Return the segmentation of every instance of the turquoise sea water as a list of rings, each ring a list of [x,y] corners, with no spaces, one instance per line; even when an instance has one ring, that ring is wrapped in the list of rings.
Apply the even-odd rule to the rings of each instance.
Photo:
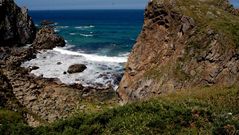
[[[39,24],[41,20],[45,19],[50,20],[56,23],[56,31],[61,35],[67,40],[68,44],[73,45],[71,50],[76,51],[76,50],[83,51],[86,53],[111,56],[117,56],[126,53],[130,51],[141,29],[143,22],[143,18],[144,10],[70,10],[68,11],[31,11],[30,14],[33,18],[36,24]]]
[[[97,87],[98,88],[112,87],[116,88],[122,76],[124,65],[135,41],[141,30],[143,23],[144,10],[69,10],[67,11],[30,11],[30,14],[38,27],[42,20],[49,20],[55,22],[55,31],[65,38],[67,44],[66,47],[59,47],[52,49],[54,50],[43,51],[37,54],[37,58],[24,63],[22,66],[27,67],[34,66],[38,66],[39,69],[32,71],[33,74],[47,78],[59,78],[61,82],[69,84],[75,83],[79,83],[85,86]],[[63,74],[71,64],[84,64],[88,67],[84,72],[75,74]],[[63,64],[56,64],[60,62]]]

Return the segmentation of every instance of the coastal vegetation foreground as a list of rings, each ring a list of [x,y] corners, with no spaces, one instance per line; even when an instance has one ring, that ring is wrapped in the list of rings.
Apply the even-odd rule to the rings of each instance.
[[[168,134],[198,134],[235,135],[239,134],[239,94],[238,87],[229,87],[225,88],[221,87],[207,87],[195,89],[185,90],[167,95],[163,95],[157,98],[128,104],[123,106],[116,106],[112,109],[106,109],[102,111],[90,111],[86,113],[75,113],[75,115],[65,120],[60,120],[51,124],[34,128],[29,126],[24,123],[24,119],[18,113],[1,109],[0,112],[0,119],[1,123],[0,130],[0,134],[5,135],[10,135],[8,134],[17,135],[21,134],[28,135],[42,135],[46,134],[55,135],[92,134]]]

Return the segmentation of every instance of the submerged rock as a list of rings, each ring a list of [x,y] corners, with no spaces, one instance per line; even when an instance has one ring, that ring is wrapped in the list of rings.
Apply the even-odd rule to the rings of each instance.
[[[36,38],[33,43],[33,47],[36,49],[52,49],[56,47],[64,47],[66,43],[65,44],[64,38],[60,36],[56,33],[55,32],[53,27],[48,26],[44,26],[44,27],[40,29],[37,33]]]
[[[75,65],[71,65],[68,69],[67,72],[70,74],[83,72],[86,68],[87,70],[87,67],[83,64],[73,64]]]

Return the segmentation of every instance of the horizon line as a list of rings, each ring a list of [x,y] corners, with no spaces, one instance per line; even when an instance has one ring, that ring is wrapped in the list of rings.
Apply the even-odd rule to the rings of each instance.
[[[117,9],[111,9],[105,8],[107,9],[27,9],[30,11],[58,11],[62,10],[60,11],[64,10],[66,11],[79,10],[145,10],[145,8],[141,8],[129,9],[125,8],[119,9],[121,8]]]

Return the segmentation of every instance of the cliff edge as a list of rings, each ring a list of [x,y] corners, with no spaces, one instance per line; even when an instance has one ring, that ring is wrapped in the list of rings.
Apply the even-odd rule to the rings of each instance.
[[[230,86],[234,85],[238,82],[239,76],[239,17],[228,1],[224,0],[154,0],[149,3],[147,8],[145,11],[145,17],[143,29],[135,44],[125,67],[126,71],[120,84],[118,91],[120,96],[125,102],[134,100],[143,99],[178,90],[195,87],[200,87],[216,85]]]
[[[32,43],[35,37],[36,33],[36,29],[33,22],[31,17],[28,14],[28,10],[25,8],[21,8],[17,6],[14,2],[14,0],[1,0],[0,7],[0,46],[8,46],[21,45],[29,43]]]

